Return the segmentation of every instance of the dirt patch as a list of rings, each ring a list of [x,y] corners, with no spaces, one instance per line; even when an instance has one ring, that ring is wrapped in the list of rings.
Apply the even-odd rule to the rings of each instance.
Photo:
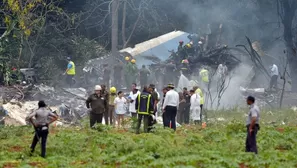
[[[281,134],[282,133],[284,132],[284,128],[277,128],[277,132],[278,130]]]
[[[71,165],[84,165],[88,163],[85,161],[78,161],[76,162],[72,162]]]
[[[14,146],[10,148],[9,151],[12,152],[21,152],[24,148],[20,146]]]
[[[247,164],[246,166],[245,163],[240,163],[239,166],[241,168],[248,168]]]
[[[46,166],[46,164],[41,162],[30,162],[29,165],[33,167],[41,168]]]
[[[6,162],[8,163],[4,163],[3,168],[15,168],[19,167],[19,162]]]

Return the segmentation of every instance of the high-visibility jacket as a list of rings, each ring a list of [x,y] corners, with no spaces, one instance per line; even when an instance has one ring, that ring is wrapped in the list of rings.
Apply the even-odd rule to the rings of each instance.
[[[199,88],[194,92],[197,93],[198,93],[200,97],[200,104],[203,105],[204,103],[204,98],[202,90]]]
[[[200,71],[200,75],[201,77],[203,82],[209,82],[208,71],[209,70],[203,69]]]
[[[154,110],[154,102],[152,97],[151,94],[150,94],[146,92],[142,92],[141,94],[138,94],[137,99],[135,103],[135,108],[138,114],[148,115],[153,114]]]
[[[71,61],[68,63],[72,65],[72,67],[68,70],[67,74],[70,75],[75,75],[76,74],[75,69],[75,65],[73,61]]]

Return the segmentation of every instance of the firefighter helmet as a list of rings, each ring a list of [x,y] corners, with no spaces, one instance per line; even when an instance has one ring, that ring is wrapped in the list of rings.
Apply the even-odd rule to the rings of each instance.
[[[129,56],[126,56],[125,59],[127,61],[131,60],[130,59]]]
[[[135,61],[137,60],[133,59],[132,58],[131,63],[135,64],[137,62]]]
[[[191,44],[189,43],[185,45],[187,46],[185,47],[191,48]]]
[[[187,59],[183,59],[185,60],[182,60],[182,63],[188,64],[189,63]]]
[[[110,90],[111,93],[116,93],[116,88],[115,87],[111,87]]]

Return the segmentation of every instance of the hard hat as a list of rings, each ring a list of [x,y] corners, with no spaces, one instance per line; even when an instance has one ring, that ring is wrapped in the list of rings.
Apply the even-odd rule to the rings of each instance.
[[[115,87],[111,87],[110,90],[111,93],[116,93],[116,88]]]
[[[185,43],[182,41],[182,40],[178,42],[180,43]]]
[[[189,48],[191,48],[191,44],[190,45],[189,43],[185,45]]]
[[[96,85],[95,87],[95,91],[103,90],[102,89],[100,85]]]
[[[135,64],[133,63],[136,63],[136,61],[137,60],[133,59],[132,58],[131,63]]]
[[[199,41],[198,44],[202,44],[202,41]]]
[[[127,55],[125,58],[126,61],[129,61],[130,59],[129,55],[128,57]]]
[[[170,88],[174,88],[174,84],[168,84],[167,87]]]
[[[189,63],[187,59],[183,59],[185,60],[182,60],[182,63],[188,64]]]

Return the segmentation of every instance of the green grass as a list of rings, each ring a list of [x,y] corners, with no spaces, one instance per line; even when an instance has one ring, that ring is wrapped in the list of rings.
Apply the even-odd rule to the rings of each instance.
[[[32,157],[29,156],[29,148],[33,135],[33,129],[29,127],[4,127],[0,128],[0,167],[112,167],[204,167],[208,168],[217,167],[240,167],[241,163],[255,168],[262,167],[296,167],[297,163],[297,151],[296,147],[297,141],[296,112],[291,110],[273,111],[263,111],[261,114],[261,129],[258,135],[258,145],[259,155],[256,156],[250,153],[244,153],[246,133],[244,111],[235,109],[231,111],[209,112],[208,118],[217,118],[221,117],[225,119],[224,121],[216,121],[213,119],[209,122],[207,128],[203,129],[198,126],[185,126],[178,128],[174,134],[170,129],[157,128],[154,133],[136,135],[130,130],[118,130],[104,126],[99,126],[94,130],[89,129],[85,120],[82,127],[73,128],[51,128],[47,148],[47,159],[39,158],[40,150],[38,144],[38,149]],[[282,125],[283,120],[286,124]]]

